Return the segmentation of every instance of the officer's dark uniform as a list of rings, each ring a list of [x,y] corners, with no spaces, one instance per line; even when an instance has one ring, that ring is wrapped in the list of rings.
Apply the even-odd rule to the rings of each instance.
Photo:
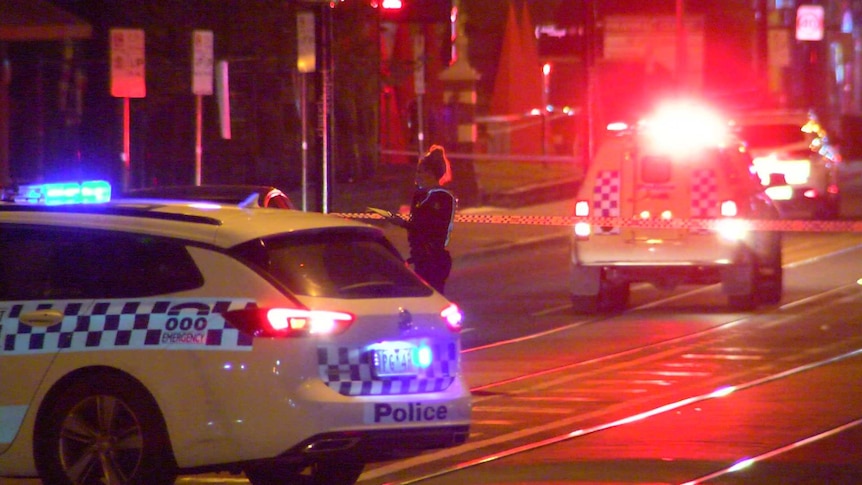
[[[417,273],[439,292],[443,293],[444,287],[452,266],[452,257],[446,248],[453,225],[457,202],[453,193],[441,187],[434,187],[429,189],[419,189],[414,193],[410,215],[405,225],[408,231],[408,241],[410,248],[410,261]]]

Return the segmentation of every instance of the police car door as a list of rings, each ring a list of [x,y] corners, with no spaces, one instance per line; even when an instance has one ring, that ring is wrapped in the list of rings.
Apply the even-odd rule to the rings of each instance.
[[[60,238],[50,230],[21,227],[4,228],[0,233],[0,367],[3,371],[0,389],[0,453],[10,446],[18,431],[35,393],[58,352],[64,344],[61,329],[70,323],[74,317],[88,313],[93,301],[81,295],[81,282],[88,276],[70,265],[80,253],[75,251],[67,252],[70,241]]]

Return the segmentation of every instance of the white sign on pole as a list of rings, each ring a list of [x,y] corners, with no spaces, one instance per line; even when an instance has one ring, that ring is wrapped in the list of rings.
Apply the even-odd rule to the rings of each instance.
[[[192,93],[198,95],[213,95],[214,70],[214,64],[213,49],[214,41],[213,32],[208,30],[194,30],[192,40],[193,53],[192,60]]]
[[[316,49],[315,26],[315,17],[313,12],[305,11],[297,13],[298,56],[297,57],[297,68],[300,73],[306,73],[315,72],[316,68]]]
[[[800,5],[797,10],[796,29],[796,39],[802,41],[819,41],[823,39],[824,33],[824,7],[820,5]]]
[[[111,95],[115,97],[142,98],[146,96],[145,70],[145,35],[143,29],[110,29]]]

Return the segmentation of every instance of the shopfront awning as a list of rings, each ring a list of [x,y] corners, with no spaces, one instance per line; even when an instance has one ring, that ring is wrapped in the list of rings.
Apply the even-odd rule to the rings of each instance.
[[[12,42],[17,41],[46,41],[89,38],[92,34],[92,28],[90,24],[45,0],[0,0],[3,12],[0,16],[0,41]]]

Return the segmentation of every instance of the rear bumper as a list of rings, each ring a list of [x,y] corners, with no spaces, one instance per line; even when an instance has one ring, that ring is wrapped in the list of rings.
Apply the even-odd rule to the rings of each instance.
[[[277,457],[277,460],[303,462],[328,460],[368,463],[402,458],[416,455],[426,451],[457,446],[466,442],[469,434],[469,425],[452,425],[454,426],[379,430],[344,431],[323,433],[309,438]]]

